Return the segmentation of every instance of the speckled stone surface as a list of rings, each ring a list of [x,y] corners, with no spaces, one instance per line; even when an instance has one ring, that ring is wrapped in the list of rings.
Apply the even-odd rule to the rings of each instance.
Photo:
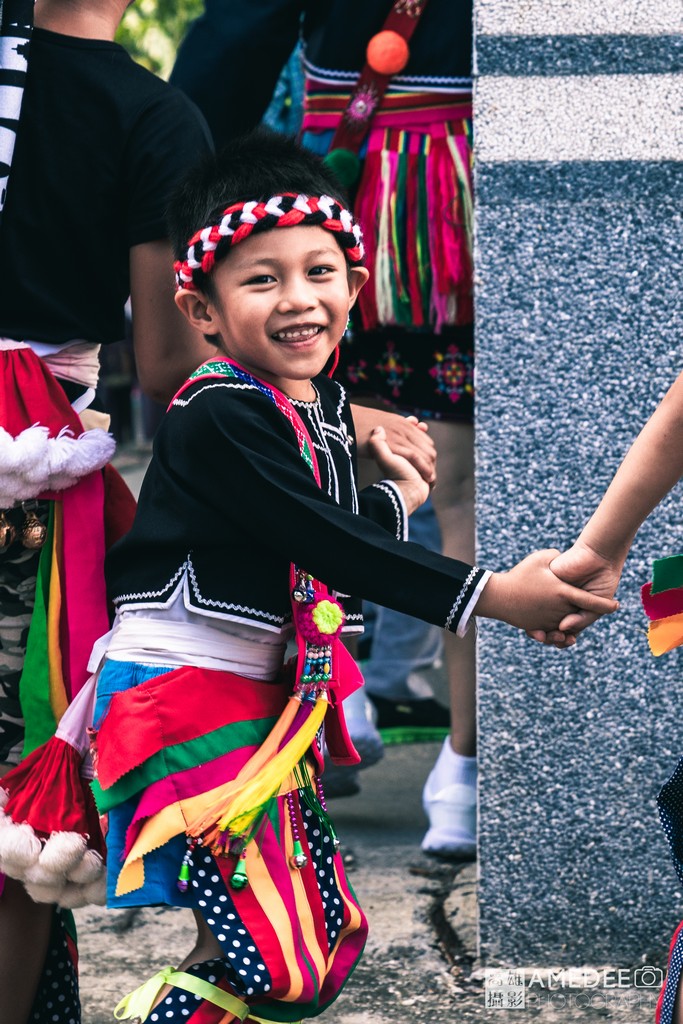
[[[537,547],[569,545],[593,509],[635,435],[683,364],[683,252],[680,163],[542,163],[481,163],[477,175],[477,416],[479,565],[504,569]],[[683,752],[683,650],[655,660],[648,652],[638,587],[649,578],[651,558],[683,550],[683,495],[680,486],[644,526],[631,553],[619,592],[621,611],[583,635],[574,651],[562,652],[541,648],[505,625],[479,623],[480,760],[480,949],[488,962],[510,965],[608,963],[620,968],[645,961],[663,966],[670,932],[683,914],[683,899],[658,822],[655,795]]]
[[[683,35],[546,35],[524,36],[480,36],[477,41],[475,70],[478,75],[544,75],[676,73],[683,65]]]
[[[646,35],[673,34],[683,32],[683,7],[674,0],[599,0],[526,0],[475,0],[474,14],[476,35],[514,35],[518,36],[620,34]]]
[[[488,75],[475,80],[474,106],[475,116],[475,156],[480,162],[523,161],[616,161],[626,159],[638,164],[647,161],[683,160],[683,118],[681,114],[682,74],[606,74],[602,73],[520,77]]]

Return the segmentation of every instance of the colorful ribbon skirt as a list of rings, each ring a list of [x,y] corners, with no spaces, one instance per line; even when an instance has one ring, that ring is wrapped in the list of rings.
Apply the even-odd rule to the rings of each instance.
[[[250,1017],[293,1022],[318,1013],[335,998],[361,955],[367,932],[366,920],[345,877],[342,859],[321,791],[305,758],[264,804],[244,842],[226,845],[222,853],[186,836],[186,825],[205,809],[212,795],[235,779],[260,755],[285,709],[289,696],[287,684],[260,682],[226,672],[190,668],[170,669],[107,660],[98,682],[94,745],[96,780],[93,785],[97,806],[108,819],[108,905],[166,904],[190,907],[201,912],[223,951],[219,987],[248,1004]]]

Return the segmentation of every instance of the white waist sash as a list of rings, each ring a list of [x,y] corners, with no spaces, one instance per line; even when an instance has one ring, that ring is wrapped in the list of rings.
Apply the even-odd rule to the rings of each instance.
[[[262,681],[270,681],[275,678],[283,662],[285,643],[276,644],[244,639],[199,623],[168,620],[127,613],[116,620],[107,644],[105,658],[173,668],[188,666],[228,671]]]

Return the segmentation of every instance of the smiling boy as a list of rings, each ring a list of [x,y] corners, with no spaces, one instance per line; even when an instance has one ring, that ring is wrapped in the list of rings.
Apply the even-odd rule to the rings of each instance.
[[[367,272],[362,265],[362,237],[340,192],[315,158],[287,140],[261,134],[244,140],[188,178],[170,206],[180,311],[217,346],[216,358],[199,367],[177,394],[160,429],[132,531],[109,552],[106,578],[118,614],[98,683],[95,715],[98,806],[108,813],[108,905],[168,904],[193,908],[201,932],[197,945],[176,971],[167,970],[120,1003],[117,1016],[152,1021],[298,1020],[320,1013],[337,995],[363,950],[367,925],[346,877],[322,789],[319,727],[324,719],[329,750],[345,764],[357,760],[344,729],[341,701],[360,681],[337,637],[362,627],[356,595],[417,615],[462,635],[473,610],[523,627],[553,630],[566,610],[581,606],[602,614],[616,605],[559,582],[547,567],[555,551],[537,552],[507,573],[491,574],[405,542],[407,515],[426,498],[428,486],[409,462],[391,451],[380,428],[370,442],[385,479],[359,494],[355,484],[354,427],[344,389],[325,375]],[[284,646],[295,635],[300,653],[296,675],[283,670]]]

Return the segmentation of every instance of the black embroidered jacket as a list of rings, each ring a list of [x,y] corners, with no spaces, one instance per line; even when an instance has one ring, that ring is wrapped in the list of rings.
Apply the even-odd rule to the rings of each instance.
[[[441,556],[403,540],[407,525],[398,489],[386,481],[356,493],[352,419],[343,387],[323,376],[315,379],[317,402],[294,402],[313,441],[321,476],[321,488],[300,455],[293,427],[282,413],[255,387],[233,379],[200,379],[175,399],[156,437],[152,461],[142,487],[137,514],[131,532],[112,548],[105,563],[108,588],[117,608],[164,607],[183,583],[186,605],[197,612],[280,632],[290,620],[289,567],[292,561],[342,595],[352,594],[455,630],[482,574],[481,570]],[[344,600],[350,626],[359,625],[362,620],[356,603]]]

